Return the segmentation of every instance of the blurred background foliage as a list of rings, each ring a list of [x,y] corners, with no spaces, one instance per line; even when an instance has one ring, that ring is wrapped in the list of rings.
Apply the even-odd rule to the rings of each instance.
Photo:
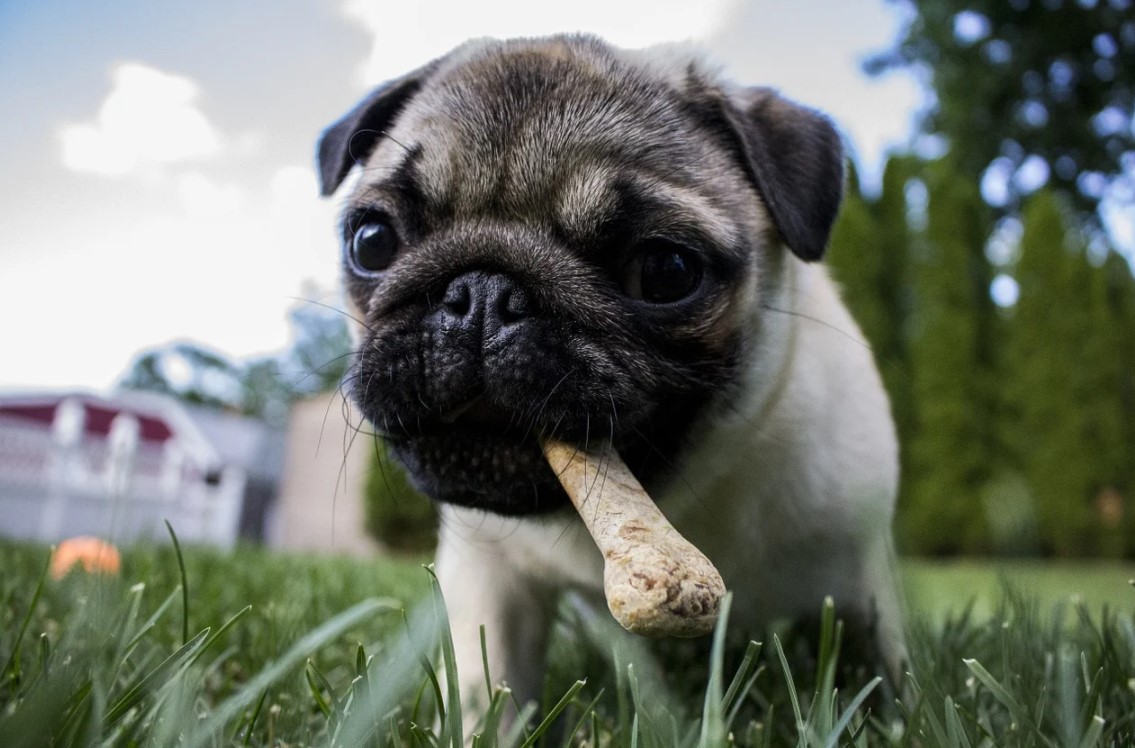
[[[437,541],[438,517],[434,503],[413,488],[404,469],[391,458],[385,444],[376,439],[374,443],[374,455],[365,490],[364,503],[367,532],[387,549],[400,553],[417,554],[432,551]]]
[[[891,396],[903,447],[904,473],[897,530],[902,551],[936,555],[984,553],[1130,557],[1135,554],[1135,291],[1130,259],[1119,254],[1108,216],[1123,213],[1129,225],[1135,212],[1135,9],[1129,0],[902,0],[911,20],[895,46],[867,60],[866,71],[879,75],[897,67],[914,69],[935,94],[922,114],[913,150],[888,161],[878,194],[866,194],[853,177],[831,248],[830,265],[878,360]]]
[[[1135,134],[1130,126],[1135,99],[1135,11],[1130,0],[890,0],[908,13],[909,23],[893,47],[871,57],[864,66],[871,75],[897,68],[912,69],[926,84],[933,97],[921,115],[920,130],[924,135],[942,139],[959,174],[977,181],[989,180],[987,199],[1000,213],[1017,213],[1041,176],[1070,202],[1070,207],[1083,218],[1092,215],[1108,192],[1123,191],[1130,200],[1135,180]]]
[[[852,172],[827,260],[876,358],[889,393],[903,448],[903,473],[897,531],[902,552],[936,556],[973,554],[1135,557],[1135,286],[1130,259],[1119,252],[1114,231],[1135,224],[1135,11],[1130,0],[891,0],[905,7],[910,22],[892,48],[868,58],[864,69],[877,76],[902,67],[920,75],[931,94],[909,152],[891,155],[878,186],[866,190]],[[284,418],[292,398],[338,385],[348,370],[350,343],[343,315],[319,304],[303,304],[293,314],[295,345],[285,354],[240,364],[187,344],[142,355],[122,381],[126,387],[153,389],[271,419]],[[377,444],[368,489],[368,530],[388,546],[416,551],[433,543],[436,515]],[[180,356],[187,374],[172,378],[168,356]]]
[[[195,343],[180,342],[145,351],[134,360],[117,384],[118,388],[162,393],[196,404],[259,418],[275,426],[284,426],[291,404],[296,399],[339,387],[350,367],[351,339],[345,314],[329,304],[304,298],[289,311],[292,344],[283,352],[239,362]]]

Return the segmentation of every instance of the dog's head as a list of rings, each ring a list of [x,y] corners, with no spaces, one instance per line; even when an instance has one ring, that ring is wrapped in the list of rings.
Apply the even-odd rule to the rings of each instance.
[[[341,214],[345,285],[362,325],[351,383],[352,397],[408,469],[418,487],[436,499],[507,514],[541,513],[566,505],[567,499],[541,455],[538,438],[552,436],[571,441],[610,440],[647,487],[668,473],[698,422],[730,399],[750,350],[763,272],[792,253],[806,262],[820,258],[838,208],[843,177],[840,138],[826,119],[765,89],[736,89],[719,82],[688,55],[620,51],[588,36],[472,43],[375,91],[323,134],[318,153],[323,194],[333,194],[356,163],[364,168]]]

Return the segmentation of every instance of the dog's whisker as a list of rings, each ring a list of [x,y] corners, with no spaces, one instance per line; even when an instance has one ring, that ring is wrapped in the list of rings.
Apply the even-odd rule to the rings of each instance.
[[[700,495],[686,476],[685,473],[678,469],[674,461],[655,445],[653,441],[649,438],[637,427],[631,428],[640,439],[654,454],[665,462],[674,478],[682,482],[692,497],[705,509],[709,510],[709,505]]]
[[[334,312],[347,318],[369,332],[372,332],[371,328],[363,321],[346,311],[338,307],[317,300],[304,297],[288,296],[291,300],[313,305]]]
[[[412,149],[407,146],[401,142],[397,139],[393,137],[388,130],[383,130],[380,134],[400,147],[407,153],[412,153]]]
[[[872,348],[870,343],[841,328],[816,317],[801,312],[773,307],[765,304],[761,304],[761,308],[767,311],[775,313],[788,315],[818,324],[839,334],[860,346],[868,350]]]

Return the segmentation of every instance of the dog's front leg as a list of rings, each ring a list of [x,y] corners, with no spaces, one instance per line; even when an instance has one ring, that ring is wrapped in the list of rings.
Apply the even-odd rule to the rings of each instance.
[[[484,713],[489,700],[480,634],[483,625],[489,679],[494,687],[504,682],[511,689],[515,702],[522,706],[530,701],[540,701],[552,605],[548,591],[535,584],[516,567],[505,553],[497,552],[474,539],[447,537],[443,531],[435,568],[446,602],[452,632],[465,726],[467,732]],[[516,718],[511,705],[505,721]]]

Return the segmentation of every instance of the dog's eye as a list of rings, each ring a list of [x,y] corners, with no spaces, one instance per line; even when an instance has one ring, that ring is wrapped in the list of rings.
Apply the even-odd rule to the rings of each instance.
[[[390,224],[381,220],[371,220],[358,226],[353,234],[350,251],[352,264],[359,270],[365,272],[379,272],[388,268],[396,256],[400,243],[396,232]]]
[[[665,239],[651,239],[640,246],[636,254],[627,267],[624,283],[624,290],[632,298],[656,304],[673,303],[689,296],[697,289],[701,281],[703,272],[702,263],[698,256],[688,249]]]

